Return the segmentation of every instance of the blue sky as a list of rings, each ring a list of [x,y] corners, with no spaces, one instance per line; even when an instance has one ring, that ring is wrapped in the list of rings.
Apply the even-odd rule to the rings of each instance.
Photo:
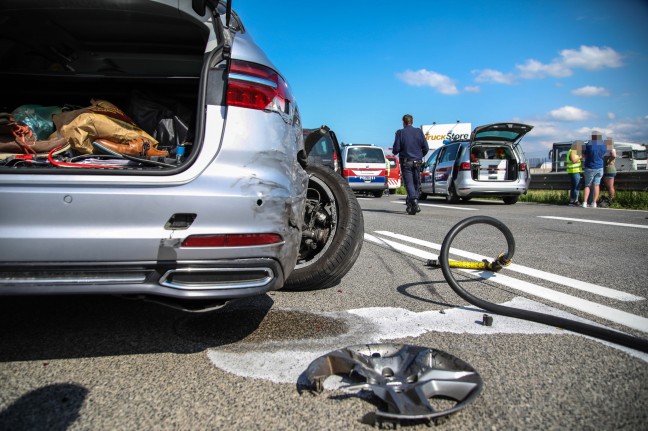
[[[287,79],[297,100],[305,129],[325,124],[336,132],[340,140],[349,143],[368,143],[390,148],[404,113],[413,114],[415,126],[437,123],[471,122],[473,127],[489,123],[516,121],[533,125],[534,129],[522,142],[528,157],[544,157],[553,142],[589,138],[591,130],[596,129],[618,141],[648,143],[648,0],[588,1],[564,0],[418,1],[390,2],[379,0],[355,0],[303,1],[234,0],[233,5],[249,32]]]

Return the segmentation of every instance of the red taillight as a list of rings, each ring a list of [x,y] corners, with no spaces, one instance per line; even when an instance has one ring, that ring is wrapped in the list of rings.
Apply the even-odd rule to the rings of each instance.
[[[292,98],[286,83],[277,72],[265,66],[240,60],[232,60],[229,75],[226,102],[228,106],[236,106],[261,110],[270,110],[287,113]]]
[[[459,166],[459,170],[462,171],[466,171],[471,169],[471,164],[468,162],[462,162]]]
[[[521,171],[525,171],[527,170],[527,166],[526,163],[520,163],[519,166],[519,170]]]
[[[349,170],[348,168],[343,170],[343,176],[345,177],[354,176],[354,172],[350,169]]]
[[[260,234],[224,234],[202,235],[192,235],[186,238],[182,243],[182,247],[232,247],[247,246],[268,245],[280,243],[284,240],[279,234],[267,233]]]
[[[334,170],[335,172],[339,172],[339,164],[338,160],[337,153],[334,152],[333,157]]]

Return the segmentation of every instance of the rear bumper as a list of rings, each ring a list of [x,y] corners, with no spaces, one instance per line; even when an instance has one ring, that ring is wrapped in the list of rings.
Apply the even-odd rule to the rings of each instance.
[[[376,177],[370,180],[365,180],[359,177],[347,177],[348,184],[352,190],[369,191],[384,190],[388,188],[387,182],[385,177]]]
[[[224,300],[235,299],[262,294],[282,287],[284,283],[284,274],[280,263],[273,259],[261,258],[206,261],[105,263],[99,265],[95,262],[84,263],[67,266],[59,262],[47,264],[40,263],[15,265],[0,265],[0,295],[104,294],[160,296],[175,299],[216,300]]]

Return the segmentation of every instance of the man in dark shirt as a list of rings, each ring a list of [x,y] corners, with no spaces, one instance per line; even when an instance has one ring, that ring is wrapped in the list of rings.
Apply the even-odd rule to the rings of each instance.
[[[422,130],[412,127],[413,119],[411,115],[407,114],[402,117],[403,129],[396,131],[393,149],[393,154],[399,156],[401,167],[401,171],[407,192],[406,207],[409,214],[414,215],[421,210],[418,204],[418,196],[420,184],[420,169],[423,157],[428,153],[429,147]]]
[[[585,158],[584,165],[584,196],[582,205],[585,209],[588,205],[588,201],[590,194],[590,190],[592,187],[592,198],[590,206],[596,208],[596,202],[599,196],[601,179],[603,175],[603,157],[608,149],[603,142],[601,134],[596,131],[592,131],[592,138],[585,146],[583,153]]]

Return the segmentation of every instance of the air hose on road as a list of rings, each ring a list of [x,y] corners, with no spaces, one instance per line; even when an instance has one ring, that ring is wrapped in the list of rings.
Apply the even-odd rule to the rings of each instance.
[[[483,309],[497,314],[549,325],[607,341],[648,353],[648,340],[605,328],[547,314],[504,306],[485,301],[472,295],[462,288],[452,274],[451,267],[470,267],[462,262],[450,261],[448,257],[451,244],[459,232],[472,225],[479,224],[488,224],[498,229],[506,239],[508,250],[502,254],[491,264],[485,262],[484,265],[496,265],[497,261],[503,265],[511,262],[515,251],[515,241],[509,228],[500,221],[488,216],[473,216],[465,219],[456,224],[447,234],[442,244],[438,262],[441,267],[444,277],[452,289],[462,298],[472,304]],[[466,262],[467,264],[475,262]]]

